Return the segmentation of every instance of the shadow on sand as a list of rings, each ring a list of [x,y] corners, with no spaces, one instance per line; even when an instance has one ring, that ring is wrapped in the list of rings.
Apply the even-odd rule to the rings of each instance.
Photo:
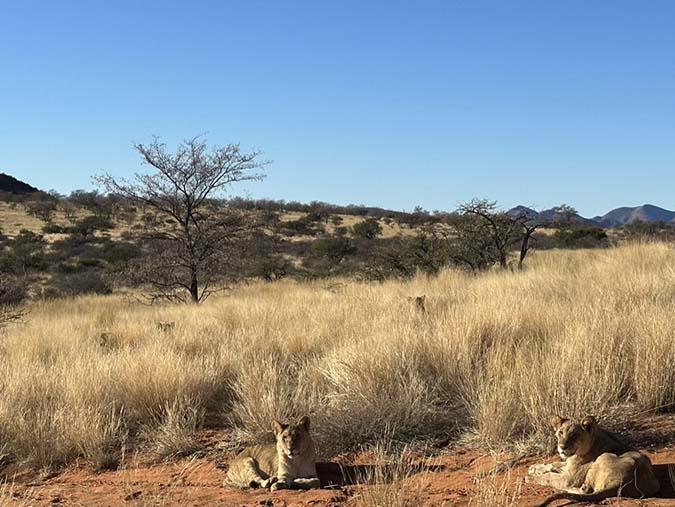
[[[660,491],[657,497],[662,498],[675,498],[675,463],[668,463],[664,464],[653,465],[655,474],[660,483]]]
[[[378,477],[379,481],[385,482],[393,480],[395,477],[394,467],[389,471],[381,466],[371,465],[349,465],[330,462],[317,462],[317,471],[322,487],[329,488],[338,488],[355,484],[371,482],[373,477]],[[427,472],[438,472],[443,470],[444,466],[421,466],[416,469],[416,473]]]
[[[381,466],[369,465],[347,465],[329,462],[318,462],[317,471],[323,488],[339,488],[356,484],[370,482],[369,478],[376,476],[382,480],[393,479],[396,474],[383,471]],[[653,465],[655,473],[661,485],[657,498],[675,498],[675,463]],[[439,472],[444,470],[444,466],[429,466],[420,468],[417,472]]]

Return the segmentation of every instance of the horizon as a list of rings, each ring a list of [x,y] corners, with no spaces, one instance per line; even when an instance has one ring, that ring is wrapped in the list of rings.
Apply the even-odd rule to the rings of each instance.
[[[671,146],[675,131],[675,68],[670,50],[675,43],[675,4],[664,1],[575,2],[556,3],[482,1],[466,4],[429,1],[415,7],[385,2],[320,5],[305,1],[284,5],[261,2],[197,2],[188,9],[180,2],[148,3],[39,3],[6,5],[0,24],[0,68],[8,78],[0,82],[0,170],[38,188],[66,193],[79,188],[92,189],[90,177],[103,171],[125,178],[143,169],[131,143],[149,141],[156,133],[172,148],[181,140],[205,132],[209,145],[241,142],[242,148],[260,147],[272,162],[264,182],[235,186],[230,194],[279,200],[355,204],[410,211],[416,206],[447,211],[475,197],[497,201],[504,210],[519,205],[543,209],[567,202],[585,217],[600,216],[618,207],[648,204],[675,210],[671,189],[675,186],[675,153]]]
[[[313,200],[305,201],[299,201],[291,199],[274,199],[263,196],[254,198],[249,196],[236,195],[232,195],[225,198],[234,198],[238,197],[246,199],[281,201],[289,203],[293,202],[297,202],[301,204],[310,204],[313,202],[319,202],[328,206],[345,207],[350,206],[382,209],[388,211],[393,211],[407,213],[413,213],[414,209],[407,210],[390,208],[364,203],[339,203]],[[636,208],[650,206],[659,208],[666,211],[675,211],[649,202],[645,202],[638,205],[623,205],[612,208],[599,215],[585,215],[572,204],[568,203],[558,203],[572,206],[582,218],[591,219],[600,218],[610,212],[625,208]],[[517,204],[507,207],[502,206],[501,203],[497,202],[497,207],[503,211],[509,211],[518,207],[524,207],[539,213],[548,211],[552,208],[539,208],[522,204]],[[456,207],[451,209],[423,209],[429,213],[439,212],[442,213],[451,213],[456,211]],[[70,193],[79,190],[101,190],[94,187],[91,189],[78,188],[65,192],[58,192],[66,198]],[[40,192],[46,192],[55,191],[56,189],[48,189],[36,188]],[[0,170],[0,175],[14,176]],[[16,178],[19,181],[34,187],[36,186]],[[105,191],[101,193],[105,196]]]

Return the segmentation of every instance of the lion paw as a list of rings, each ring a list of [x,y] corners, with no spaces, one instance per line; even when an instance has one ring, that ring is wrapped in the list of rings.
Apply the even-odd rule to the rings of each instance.
[[[276,480],[271,486],[270,491],[274,492],[275,491],[282,489],[286,489],[286,485],[284,481],[280,481]]]
[[[275,477],[271,477],[261,482],[261,487],[266,489],[271,487],[273,484],[277,482],[277,478]]]
[[[552,465],[548,464],[533,464],[535,465],[531,465],[528,469],[528,475],[540,475],[546,473],[548,473],[552,471]]]

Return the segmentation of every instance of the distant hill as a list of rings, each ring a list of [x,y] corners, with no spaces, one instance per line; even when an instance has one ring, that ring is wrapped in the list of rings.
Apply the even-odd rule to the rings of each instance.
[[[595,217],[594,220],[604,227],[617,227],[639,221],[646,222],[650,222],[661,221],[675,224],[675,211],[668,210],[649,204],[635,207],[621,207],[613,210],[602,216]]]
[[[519,205],[507,211],[507,213],[513,216],[525,215],[533,220],[537,220],[544,224],[549,224],[553,222],[555,213],[554,209],[549,209],[538,212],[537,211],[525,206]],[[597,226],[600,224],[593,219],[585,218],[578,214],[574,214],[570,219],[574,222]]]
[[[32,187],[32,186],[17,179],[10,175],[4,173],[0,173],[0,192],[5,192],[15,194],[25,194],[39,192],[38,188]]]
[[[525,216],[534,219],[538,217],[540,213],[531,208],[522,205],[518,205],[511,209],[506,212],[513,217]]]
[[[607,228],[619,227],[639,221],[646,222],[652,222],[661,221],[675,225],[675,211],[668,210],[649,204],[636,207],[621,207],[610,211],[604,215],[595,217],[590,219],[577,214],[572,217],[572,221]],[[544,210],[539,212],[524,206],[517,206],[506,212],[514,216],[524,214],[545,223],[552,222],[554,215],[553,209]]]

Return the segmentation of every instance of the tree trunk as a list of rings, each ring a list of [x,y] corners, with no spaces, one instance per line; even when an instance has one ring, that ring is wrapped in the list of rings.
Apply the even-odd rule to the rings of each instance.
[[[527,254],[528,250],[529,236],[526,235],[523,239],[522,244],[521,242],[521,247],[518,265],[518,270],[522,270],[524,260]]]
[[[198,283],[197,274],[194,270],[191,275],[191,280],[190,289],[191,299],[193,303],[198,304],[199,302],[199,298]]]
[[[506,270],[508,269],[507,257],[505,253],[500,252],[500,265],[501,269]]]
[[[518,269],[522,271],[524,260],[527,255],[529,251],[529,241],[536,228],[536,227],[531,228],[526,228],[521,244],[520,254],[519,258]]]

